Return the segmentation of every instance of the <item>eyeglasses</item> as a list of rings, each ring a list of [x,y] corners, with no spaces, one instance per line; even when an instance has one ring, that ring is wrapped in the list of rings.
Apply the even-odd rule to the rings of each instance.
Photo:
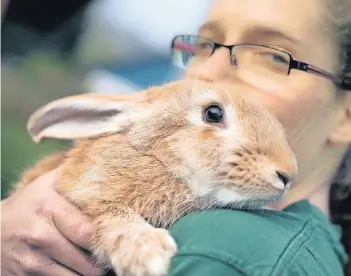
[[[351,90],[351,78],[341,78],[326,71],[309,64],[295,60],[290,53],[276,48],[258,44],[244,43],[232,45],[223,45],[201,37],[192,35],[178,35],[172,41],[172,56],[174,65],[178,67],[185,68],[193,64],[200,62],[209,57],[218,49],[222,47],[229,49],[230,53],[230,62],[238,75],[249,81],[253,82],[257,81],[258,85],[264,83],[269,84],[278,83],[285,80],[293,68],[294,69],[321,76],[329,79],[344,90]]]

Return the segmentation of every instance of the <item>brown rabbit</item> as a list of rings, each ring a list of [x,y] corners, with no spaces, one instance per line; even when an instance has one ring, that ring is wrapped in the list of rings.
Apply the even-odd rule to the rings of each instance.
[[[79,95],[57,100],[36,111],[29,120],[28,127],[30,134],[37,143],[44,138],[72,139],[77,140],[72,149],[49,158],[39,164],[34,171],[29,171],[19,185],[25,185],[43,168],[48,169],[63,163],[62,175],[57,186],[58,191],[93,219],[92,249],[98,260],[113,268],[119,276],[130,275],[158,276],[167,274],[171,257],[176,253],[177,247],[175,241],[165,229],[181,217],[197,210],[229,205],[235,208],[259,208],[282,199],[288,190],[297,170],[295,157],[289,146],[283,129],[276,119],[262,107],[244,100],[236,87],[193,80],[182,80],[141,92],[125,95]]]

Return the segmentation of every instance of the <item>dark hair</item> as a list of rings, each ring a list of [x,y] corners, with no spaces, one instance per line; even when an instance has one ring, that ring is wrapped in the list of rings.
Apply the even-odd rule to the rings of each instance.
[[[349,257],[348,263],[345,267],[344,272],[346,276],[351,276],[351,263],[350,259],[351,253],[351,145],[349,145],[348,149],[333,181],[330,194],[330,200],[331,218],[333,222],[341,226],[342,230],[342,242]],[[334,25],[332,30],[337,37],[336,38],[339,46],[340,56],[340,68],[339,73],[343,76],[351,76],[351,0],[330,0],[328,9],[333,12],[331,19],[332,18]]]
[[[345,275],[351,276],[351,263],[350,259],[351,253],[351,146],[349,146],[348,150],[338,171],[335,177],[331,188],[330,197],[330,204],[331,218],[334,223],[340,225],[342,229],[342,243],[349,257],[348,263],[345,267]]]

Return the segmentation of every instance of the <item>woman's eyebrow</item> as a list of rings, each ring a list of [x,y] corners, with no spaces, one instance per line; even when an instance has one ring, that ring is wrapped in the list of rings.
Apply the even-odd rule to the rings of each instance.
[[[217,40],[220,41],[224,40],[225,36],[225,32],[224,31],[218,23],[214,21],[209,21],[205,23],[200,27],[198,32],[200,35],[204,33],[208,33],[211,34],[212,38]]]
[[[291,35],[286,32],[279,29],[275,27],[262,26],[258,25],[248,27],[244,33],[245,40],[246,39],[253,41],[251,40],[284,40],[289,42],[297,46],[301,45],[303,43],[299,39]]]
[[[281,40],[286,41],[292,44],[296,47],[301,46],[302,42],[301,40],[285,31],[273,26],[267,26],[255,24],[247,27],[243,30],[243,34],[241,38],[242,41],[253,42],[264,41]],[[211,38],[217,41],[225,41],[225,32],[219,23],[215,21],[208,21],[202,25],[199,29],[199,35],[206,33],[211,35]]]

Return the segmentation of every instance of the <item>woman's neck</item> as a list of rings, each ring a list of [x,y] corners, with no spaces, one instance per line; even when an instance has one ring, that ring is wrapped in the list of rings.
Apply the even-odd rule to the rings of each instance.
[[[340,160],[340,156],[337,158],[331,158],[330,157],[322,160],[315,168],[308,177],[299,182],[294,184],[284,201],[272,207],[279,210],[283,209],[288,206],[296,202],[301,200],[308,199],[310,203],[317,207],[328,217],[330,213],[329,208],[329,203],[330,189],[336,169],[339,167]]]
[[[312,204],[317,207],[328,217],[330,216],[329,195],[330,197],[330,186],[332,185],[326,185],[320,189],[317,190],[313,193],[307,198],[310,202]]]
[[[272,205],[270,207],[277,210],[281,210],[292,204],[301,200],[308,199],[310,203],[320,209],[325,215],[329,217],[330,213],[329,208],[329,201],[330,185],[324,185],[323,187],[319,187],[313,191],[309,193],[306,190],[298,191],[292,195],[282,202],[278,204]]]

